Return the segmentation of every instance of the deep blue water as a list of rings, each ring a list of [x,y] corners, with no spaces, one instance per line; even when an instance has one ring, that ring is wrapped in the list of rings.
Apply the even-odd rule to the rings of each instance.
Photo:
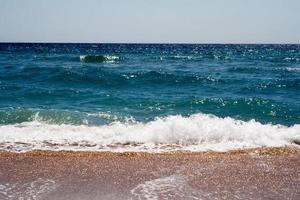
[[[37,119],[51,123],[84,124],[98,125],[118,121],[134,120],[145,122],[150,121],[158,117],[180,114],[186,116],[197,113],[207,113],[222,117],[230,117],[247,121],[252,119],[264,123],[288,125],[300,124],[300,45],[247,45],[171,44],[7,44],[1,43],[0,48],[0,124],[14,124]]]

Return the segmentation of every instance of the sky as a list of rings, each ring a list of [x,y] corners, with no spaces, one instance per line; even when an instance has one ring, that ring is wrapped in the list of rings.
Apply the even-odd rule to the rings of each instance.
[[[296,43],[300,44],[300,0],[0,0],[0,42],[81,42],[104,43]]]

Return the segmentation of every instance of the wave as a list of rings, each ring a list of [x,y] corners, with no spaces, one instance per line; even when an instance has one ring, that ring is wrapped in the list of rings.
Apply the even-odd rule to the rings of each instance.
[[[257,67],[238,67],[234,66],[236,67],[230,67],[228,70],[228,72],[244,73],[258,73],[262,71],[265,71],[265,69]]]
[[[284,69],[288,70],[286,71],[293,72],[300,72],[300,68],[290,67],[288,67]]]
[[[99,87],[116,87],[120,88],[136,86],[140,84],[143,86],[149,86],[165,84],[165,85],[172,86],[172,84],[181,85],[193,84],[212,83],[224,82],[226,80],[215,77],[211,75],[195,74],[184,74],[163,72],[153,71],[141,71],[122,73],[124,72],[111,71],[108,69],[81,68],[83,69],[49,69],[52,73],[48,72],[49,76],[34,77],[40,80],[40,82],[49,82],[57,84],[60,83],[70,83],[74,86],[82,86],[82,84],[86,84]],[[18,77],[16,75],[12,75],[12,77],[2,77],[5,79],[24,79],[30,76]],[[44,73],[45,69],[37,69],[43,73]],[[2,78],[1,73],[0,78]]]
[[[282,74],[282,72],[292,72],[292,73],[296,72],[300,72],[300,68],[294,67],[277,67],[273,68],[263,67],[255,67],[235,66],[236,67],[231,67],[227,70],[228,72],[239,73],[253,74],[262,73],[269,73]]]
[[[97,126],[57,124],[49,124],[37,121],[27,122],[17,124],[0,126],[0,149],[12,151],[51,150],[110,151],[142,151],[157,152],[181,150],[196,151],[223,151],[235,149],[261,147],[277,147],[295,145],[300,142],[300,123],[289,127],[281,125],[262,124],[254,120],[246,121],[235,120],[229,117],[221,118],[211,115],[199,113],[186,117],[178,115],[170,116],[163,118],[158,118],[152,121],[146,123],[138,122],[114,122],[110,124]]]
[[[109,112],[94,112],[94,113],[74,111],[70,110],[52,109],[47,109],[25,108],[11,108],[7,109],[0,109],[0,125],[15,124],[20,124],[25,122],[29,122],[38,121],[43,123],[52,124],[61,124],[84,125],[101,125],[110,123],[116,121],[124,122],[135,121],[132,117],[127,116],[119,115]]]
[[[299,62],[300,60],[299,58],[290,57],[286,57],[282,60],[288,62]]]
[[[124,122],[141,121],[146,123],[153,120],[157,117],[164,117],[168,115],[175,115],[180,114],[186,116],[200,112],[209,114],[213,114],[220,117],[233,117],[237,119],[246,121],[254,119],[264,124],[269,123],[289,126],[300,123],[299,111],[300,105],[292,102],[278,102],[273,100],[261,98],[226,98],[204,97],[191,96],[189,97],[176,97],[175,94],[173,99],[161,99],[159,102],[147,97],[140,96],[136,98],[129,98],[118,95],[106,95],[90,94],[91,90],[78,90],[77,95],[74,102],[73,94],[66,90],[59,91],[53,91],[50,95],[45,92],[32,93],[30,97],[33,101],[46,101],[50,98],[54,99],[53,102],[60,105],[60,98],[67,96],[72,98],[63,100],[64,103],[68,103],[70,105],[63,108],[58,105],[54,106],[50,109],[46,107],[42,108],[34,107],[8,107],[0,109],[0,125],[14,124],[26,122],[37,121],[49,124],[61,124],[84,125],[95,126],[112,123],[117,121]],[[82,101],[88,106],[82,107]]]
[[[97,63],[110,62],[114,62],[119,60],[120,58],[118,56],[110,55],[80,55],[80,61],[88,63]]]

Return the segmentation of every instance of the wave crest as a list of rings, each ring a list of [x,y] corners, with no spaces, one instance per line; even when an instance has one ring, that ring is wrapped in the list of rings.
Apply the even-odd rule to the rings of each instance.
[[[88,63],[97,63],[110,62],[114,62],[120,59],[119,58],[118,56],[110,55],[80,55],[80,61]]]
[[[147,123],[135,122],[115,122],[108,125],[97,126],[77,125],[66,125],[46,124],[38,121],[28,122],[12,125],[6,125],[0,126],[0,148],[4,150],[21,151],[26,151],[35,149],[46,150],[72,150],[95,151],[146,151],[155,152],[179,150],[202,151],[212,150],[217,151],[223,151],[243,148],[266,147],[276,147],[292,145],[300,140],[300,124],[289,127],[280,125],[262,124],[253,120],[247,122],[233,119],[229,117],[221,118],[212,115],[202,114],[196,114],[189,117],[184,117],[179,115],[160,118]]]

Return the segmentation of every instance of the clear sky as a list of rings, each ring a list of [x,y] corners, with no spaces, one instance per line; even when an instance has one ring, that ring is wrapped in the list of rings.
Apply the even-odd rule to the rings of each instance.
[[[184,43],[300,43],[300,0],[0,0],[0,42],[126,42],[132,42],[167,43],[171,42]]]

